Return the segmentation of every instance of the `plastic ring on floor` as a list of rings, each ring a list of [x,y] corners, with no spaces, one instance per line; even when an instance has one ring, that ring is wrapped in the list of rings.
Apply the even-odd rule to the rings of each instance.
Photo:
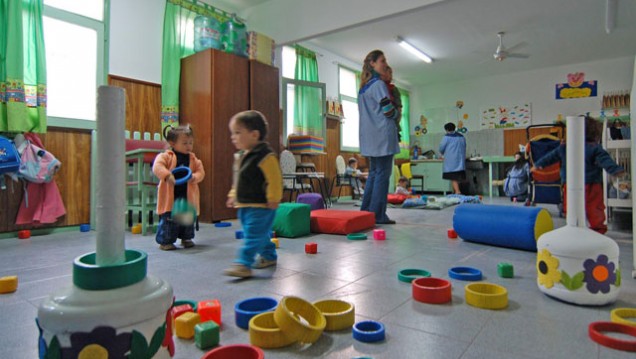
[[[451,267],[448,272],[449,277],[454,279],[468,281],[478,281],[482,279],[482,272],[478,269],[471,267]]]
[[[328,300],[330,299],[318,301],[313,303],[322,313],[326,319],[325,331],[336,331],[350,329],[355,322],[355,308],[353,304],[342,300]]]
[[[352,240],[366,240],[367,238],[367,234],[365,233],[351,233],[347,235],[347,239]]]
[[[255,316],[262,313],[272,311],[275,309],[278,303],[274,298],[266,297],[255,297],[253,298],[245,299],[235,304],[234,308],[235,314],[235,322],[237,326],[244,329],[248,329],[250,320]]]
[[[213,226],[218,227],[230,227],[232,225],[231,222],[218,222],[213,224],[215,225]]]
[[[230,358],[253,359],[265,359],[264,352],[259,348],[251,345],[243,344],[233,344],[231,345],[227,345],[216,348],[208,352],[201,357],[201,359],[226,359]]]
[[[636,327],[636,321],[625,319],[628,318],[636,318],[636,308],[616,308],[611,311],[611,321],[615,323],[623,324],[632,326]]]
[[[450,302],[452,298],[451,289],[451,283],[447,280],[439,278],[430,278],[424,277],[415,279],[412,283],[412,295],[415,300],[420,302],[432,304],[441,304]]]
[[[284,333],[276,323],[274,316],[274,312],[263,312],[265,313],[258,314],[251,318],[249,322],[249,333],[250,343],[261,348],[281,348],[292,344],[296,341]]]
[[[278,306],[274,312],[274,317],[276,322],[280,328],[285,334],[302,343],[313,343],[317,341],[326,327],[326,319],[319,309],[312,304],[301,298],[291,296],[287,296],[282,298]],[[301,321],[299,317],[303,317],[304,321]]]
[[[174,307],[181,305],[187,304],[191,306],[194,312],[198,311],[197,310],[197,302],[196,302],[192,300],[175,300],[173,306]]]
[[[588,334],[593,341],[601,345],[611,348],[625,351],[636,352],[636,340],[624,340],[609,336],[603,333],[604,332],[620,333],[634,337],[636,337],[636,327],[619,323],[607,322],[593,322],[588,327]]]
[[[425,270],[421,269],[403,269],[398,272],[398,280],[405,283],[410,283],[415,279],[423,277],[431,277],[431,273]]]
[[[176,175],[183,172],[183,176],[180,178],[175,180],[175,184],[176,186],[185,184],[189,181],[192,176],[192,172],[190,168],[184,166],[180,166],[175,168],[170,172],[174,175]]]
[[[385,339],[385,329],[383,324],[379,322],[373,321],[363,321],[355,324],[352,331],[354,340],[355,339],[362,342],[376,342],[381,341]]]
[[[478,308],[489,309],[502,309],[507,307],[508,303],[508,293],[506,288],[502,286],[490,283],[472,283],[465,286],[465,295],[466,303]]]
[[[79,228],[80,230],[80,232],[89,232],[91,228],[90,224],[81,224]]]

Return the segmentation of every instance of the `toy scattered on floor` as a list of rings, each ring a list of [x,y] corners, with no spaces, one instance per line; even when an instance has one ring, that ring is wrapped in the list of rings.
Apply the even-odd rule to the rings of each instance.
[[[317,307],[303,299],[298,297],[288,296],[282,298],[274,313],[274,319],[285,335],[296,342],[303,344],[311,344],[317,341],[320,337],[326,326],[326,318]]]
[[[430,277],[431,273],[428,271],[421,269],[403,269],[398,272],[398,280],[405,283],[411,283],[414,279],[424,277]]]
[[[201,349],[207,349],[218,345],[220,341],[220,329],[218,325],[213,321],[209,321],[205,322],[196,324],[194,329],[195,331],[194,337],[196,346]]]
[[[190,313],[194,313],[195,312],[191,305],[189,304],[176,305],[176,302],[175,305],[170,309],[169,314],[169,318],[167,318],[171,321],[172,327],[175,327],[175,320],[180,316],[183,314],[190,312]]]
[[[264,353],[261,349],[255,346],[244,344],[233,344],[231,345],[227,345],[216,348],[208,352],[200,358],[202,359],[265,359]]]
[[[457,232],[453,229],[452,228],[447,230],[447,237],[451,239],[456,239],[458,237]]]
[[[22,231],[18,231],[18,238],[21,239],[29,239],[31,237],[31,233],[30,230],[20,230]]]
[[[325,208],[323,199],[321,195],[317,193],[302,193],[297,196],[296,202],[299,203],[309,204],[312,211]]]
[[[173,308],[174,307],[186,304],[190,305],[190,306],[193,310],[195,313],[197,310],[197,302],[193,300],[190,300],[187,299],[183,300],[175,300],[173,304]]]
[[[382,229],[374,229],[373,231],[373,235],[374,239],[379,240],[386,240],[386,231]]]
[[[89,232],[91,228],[90,224],[81,224],[79,228],[80,232]]]
[[[253,317],[249,322],[249,336],[251,344],[261,348],[279,348],[291,345],[295,342],[293,338],[288,337],[279,327],[274,318],[274,312],[264,312]]]
[[[248,329],[250,320],[255,316],[262,313],[272,311],[273,311],[279,303],[274,298],[266,297],[255,297],[253,298],[246,299],[235,304],[234,310],[235,314],[235,322],[237,326],[243,329]]]
[[[310,219],[311,207],[309,204],[299,203],[281,203],[276,211],[274,222],[272,227],[273,229],[279,237],[292,238],[308,235],[310,232]]]
[[[385,340],[385,328],[383,324],[379,322],[373,321],[364,321],[356,323],[353,327],[353,338],[359,341],[364,342],[377,342]]]
[[[316,233],[339,234],[346,234],[365,231],[375,227],[375,213],[364,211],[324,209],[320,210],[311,211],[310,215],[311,227],[311,232]]]
[[[313,303],[322,313],[325,317],[327,323],[326,324],[325,331],[337,331],[349,329],[354,325],[355,319],[355,307],[353,303],[335,299],[328,299],[319,301]]]
[[[606,332],[623,334],[626,336],[636,337],[636,327],[619,323],[609,322],[593,322],[588,327],[588,335],[593,341],[601,345],[611,348],[624,351],[636,352],[636,340],[628,340],[605,334]]]
[[[215,225],[214,226],[218,228],[229,227],[233,224],[230,222],[217,222],[213,224]]]
[[[131,228],[131,233],[134,234],[141,234],[142,232],[142,224],[137,224],[132,227]]]
[[[18,286],[18,277],[16,276],[6,276],[0,278],[0,294],[2,294],[11,293],[16,291]]]
[[[242,230],[237,230],[235,233],[235,239],[243,239],[244,237],[244,231]]]
[[[611,311],[611,321],[617,323],[624,324],[636,327],[636,321],[627,319],[628,318],[632,319],[636,318],[636,308],[616,308]]]
[[[439,278],[429,277],[421,277],[423,278],[418,278],[412,281],[412,297],[417,301],[430,304],[442,304],[450,302],[452,298],[451,289],[451,283],[447,280]]]
[[[366,240],[367,238],[367,234],[365,233],[349,233],[351,234],[347,234],[347,239],[352,240]]]
[[[537,239],[543,234],[550,231],[554,228],[552,219],[548,211],[539,207],[523,207],[496,205],[478,205],[462,204],[455,209],[453,217],[453,227],[459,237],[467,241],[497,246],[533,251],[537,248]]]
[[[502,309],[507,307],[508,303],[508,292],[506,288],[502,286],[490,283],[481,282],[479,283],[472,283],[465,286],[465,297],[466,303],[477,308],[488,309]]]
[[[221,311],[222,307],[220,301],[216,299],[209,300],[199,301],[197,305],[197,312],[200,316],[202,322],[206,322],[211,320],[215,322],[220,326],[222,326],[222,320]]]
[[[498,275],[503,278],[513,278],[514,276],[514,269],[512,264],[504,262],[500,262],[497,267],[498,271]]]
[[[459,280],[470,281],[478,281],[482,279],[482,273],[479,269],[471,267],[463,267],[459,266],[457,267],[453,267],[448,270],[448,274],[450,278]]]
[[[191,312],[186,312],[179,316],[175,320],[175,333],[177,337],[184,339],[190,339],[194,337],[195,333],[195,326],[202,321],[199,314]]]
[[[273,238],[272,237],[271,242],[274,243],[277,249],[280,247],[280,243],[278,238]]]
[[[313,242],[310,242],[305,244],[305,253],[310,254],[317,254],[317,243]]]

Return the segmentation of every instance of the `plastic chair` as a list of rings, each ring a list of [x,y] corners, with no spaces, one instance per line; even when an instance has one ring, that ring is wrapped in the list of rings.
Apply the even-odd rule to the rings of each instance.
[[[282,150],[279,161],[281,170],[283,177],[283,191],[289,191],[290,193],[289,202],[292,202],[293,197],[295,192],[304,191],[312,187],[308,184],[302,183],[298,177],[294,175],[296,171],[297,165],[296,160],[294,156],[291,151],[286,150]]]
[[[411,166],[410,162],[406,162],[408,163],[403,163],[401,166],[401,170],[402,176],[406,177],[409,181],[412,187],[414,187],[417,185],[413,182],[415,181],[419,181],[419,183],[418,187],[422,190],[418,192],[424,193],[424,176],[422,175],[413,175],[411,171]]]
[[[336,158],[336,174],[332,182],[331,189],[328,193],[332,193],[335,186],[339,186],[338,195],[336,201],[341,197],[341,191],[343,186],[347,186],[351,188],[352,192],[352,199],[355,199],[356,195],[356,189],[358,194],[361,193],[357,178],[346,174],[346,166],[344,158],[340,154]]]

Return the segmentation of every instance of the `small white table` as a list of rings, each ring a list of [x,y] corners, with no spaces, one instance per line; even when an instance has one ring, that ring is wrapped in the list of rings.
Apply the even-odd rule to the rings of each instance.
[[[489,171],[489,198],[492,199],[493,177],[493,164],[506,163],[510,163],[515,161],[514,156],[484,156],[482,159],[484,163],[488,163]]]

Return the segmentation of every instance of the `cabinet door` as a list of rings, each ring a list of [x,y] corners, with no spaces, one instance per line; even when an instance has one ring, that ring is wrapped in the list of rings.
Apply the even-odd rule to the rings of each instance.
[[[269,143],[275,153],[279,154],[282,141],[280,110],[279,107],[279,69],[254,60],[249,60],[250,74],[249,82],[250,90],[249,96],[250,102],[250,109],[259,111],[264,114],[268,121],[269,129],[268,134],[266,139]]]

